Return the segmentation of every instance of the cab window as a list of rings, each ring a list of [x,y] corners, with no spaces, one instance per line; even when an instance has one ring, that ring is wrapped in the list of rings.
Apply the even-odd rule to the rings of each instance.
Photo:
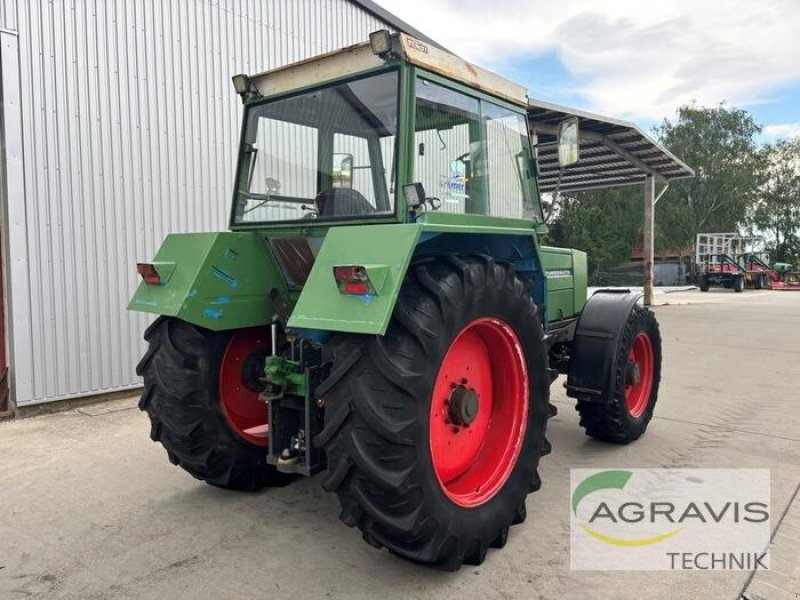
[[[535,177],[525,115],[500,105],[468,95],[421,78],[417,82],[417,93],[413,179],[423,184],[427,195],[441,199],[439,211],[526,219],[541,220],[538,200],[535,196]]]

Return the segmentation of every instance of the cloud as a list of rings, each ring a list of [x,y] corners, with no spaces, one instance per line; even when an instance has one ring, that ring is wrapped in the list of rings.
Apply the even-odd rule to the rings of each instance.
[[[676,107],[694,100],[702,104],[715,105],[724,100],[741,106],[768,101],[771,91],[800,79],[800,33],[800,4],[794,0],[674,0],[658,2],[628,0],[548,2],[525,0],[381,0],[381,4],[453,51],[477,63],[502,71],[505,65],[535,58],[546,53],[555,53],[568,72],[580,81],[579,93],[585,108],[603,113],[637,119],[657,120],[672,115]],[[537,98],[536,81],[528,81],[530,95]]]
[[[769,125],[765,126],[763,130],[764,136],[772,140],[800,137],[800,122],[796,122],[794,123],[789,123]]]

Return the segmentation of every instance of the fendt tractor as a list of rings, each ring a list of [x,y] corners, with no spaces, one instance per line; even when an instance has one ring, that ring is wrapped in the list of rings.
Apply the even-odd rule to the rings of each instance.
[[[580,251],[542,246],[539,238],[546,232],[537,182],[538,165],[527,121],[526,89],[410,36],[377,31],[364,43],[258,75],[232,77],[245,108],[228,232],[168,235],[152,262],[137,264],[142,280],[128,308],[160,315],[144,334],[150,346],[137,368],[145,383],[140,405],[152,422],[151,438],[165,446],[169,459],[195,477],[218,487],[253,491],[324,471],[322,487],[339,495],[342,522],[360,529],[366,542],[412,560],[454,570],[464,563],[481,564],[489,547],[502,548],[511,526],[526,520],[526,496],[539,488],[538,461],[552,449],[545,437],[547,420],[557,412],[549,400],[549,386],[562,373],[588,436],[622,445],[640,438],[652,417],[660,379],[661,341],[656,319],[633,292],[606,290],[587,298],[586,255]],[[559,126],[562,167],[577,160],[577,124],[574,119]]]

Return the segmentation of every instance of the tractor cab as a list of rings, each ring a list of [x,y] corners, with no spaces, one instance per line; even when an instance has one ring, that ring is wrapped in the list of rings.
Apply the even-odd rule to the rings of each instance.
[[[311,227],[370,222],[410,222],[424,211],[521,219],[530,225],[542,221],[534,158],[526,120],[527,96],[525,88],[405,35],[379,31],[367,43],[259,75],[236,75],[233,81],[244,102],[245,111],[230,225],[233,230],[300,224]]]

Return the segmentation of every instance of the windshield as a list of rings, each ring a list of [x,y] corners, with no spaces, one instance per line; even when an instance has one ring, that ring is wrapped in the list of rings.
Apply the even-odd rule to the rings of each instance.
[[[392,71],[249,107],[241,148],[232,223],[237,224],[317,219],[345,219],[392,215],[394,210],[395,144],[397,131],[398,73]]]

